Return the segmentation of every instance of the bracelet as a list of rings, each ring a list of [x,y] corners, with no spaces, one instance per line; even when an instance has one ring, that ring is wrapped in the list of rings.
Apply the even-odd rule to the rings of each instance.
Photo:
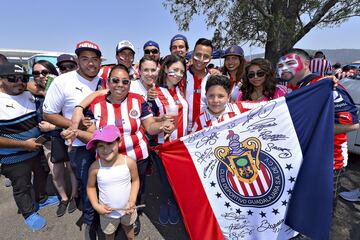
[[[84,107],[80,105],[77,105],[73,108],[77,108],[78,107],[84,109],[82,110],[86,109]]]

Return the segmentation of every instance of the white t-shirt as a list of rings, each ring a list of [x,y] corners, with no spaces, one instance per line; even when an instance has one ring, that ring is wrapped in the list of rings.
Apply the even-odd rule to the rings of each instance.
[[[8,120],[16,118],[32,112],[36,112],[35,98],[34,97],[30,92],[26,91],[25,90],[22,94],[18,95],[10,95],[0,92],[0,120]]]
[[[97,75],[93,80],[90,81],[84,78],[77,73],[77,71],[72,71],[61,75],[55,78],[47,92],[43,106],[44,113],[51,114],[57,114],[61,112],[64,117],[68,119],[71,119],[74,108],[77,105],[87,96],[95,91],[98,85],[100,79]],[[84,146],[85,144],[78,139],[73,142],[73,146]]]
[[[143,100],[147,101],[147,91],[143,84],[142,83],[140,79],[138,80],[132,80],[131,82],[130,89],[129,91],[133,93],[135,93],[140,95],[145,99]]]

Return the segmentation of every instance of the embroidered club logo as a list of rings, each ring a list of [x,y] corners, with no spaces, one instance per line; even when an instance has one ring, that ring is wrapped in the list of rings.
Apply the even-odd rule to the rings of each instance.
[[[137,118],[141,117],[140,116],[140,113],[135,109],[131,109],[129,113],[129,116],[134,119]]]
[[[248,207],[265,207],[270,205],[278,200],[282,194],[284,189],[284,174],[280,166],[272,156],[266,152],[261,150],[261,142],[258,138],[250,137],[240,142],[239,135],[235,134],[231,129],[226,139],[230,141],[228,146],[220,146],[214,149],[214,155],[219,162],[217,169],[217,176],[220,188],[228,198],[239,206]]]

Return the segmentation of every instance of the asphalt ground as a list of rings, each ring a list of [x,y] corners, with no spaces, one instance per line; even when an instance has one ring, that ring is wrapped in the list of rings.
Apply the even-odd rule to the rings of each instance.
[[[33,233],[24,225],[22,216],[16,213],[17,208],[13,199],[11,187],[5,187],[3,183],[5,178],[2,176],[0,180],[0,240],[20,240],[24,239],[28,240],[44,240],[83,239],[84,233],[75,224],[81,214],[79,210],[71,214],[66,213],[63,217],[58,218],[55,214],[57,207],[53,206],[40,210],[40,214],[46,218],[47,224],[45,228],[38,232]],[[170,240],[184,240],[189,239],[184,226],[182,222],[175,225],[160,225],[158,218],[160,203],[159,197],[161,184],[155,167],[154,173],[147,178],[146,205],[144,212],[140,217],[142,227],[140,233],[135,239],[148,240],[159,240],[163,239]],[[330,240],[360,240],[360,202],[352,203],[339,199],[335,210]],[[360,186],[360,155],[350,155],[350,159],[348,168],[342,180],[342,191],[351,190]],[[121,232],[116,239],[125,239]]]

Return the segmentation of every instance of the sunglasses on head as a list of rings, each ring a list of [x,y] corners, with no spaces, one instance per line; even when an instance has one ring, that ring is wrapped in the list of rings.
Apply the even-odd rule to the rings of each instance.
[[[64,71],[68,70],[70,71],[74,70],[77,66],[74,64],[63,64],[59,66],[60,71]]]
[[[29,77],[28,76],[20,75],[6,75],[8,76],[4,76],[7,80],[8,82],[15,83],[19,81],[24,82],[22,83],[27,83],[29,81]]]
[[[40,74],[43,76],[47,76],[50,72],[47,70],[42,70],[41,72],[37,71],[33,71],[33,75],[37,77],[41,75]]]
[[[143,53],[148,54],[157,54],[160,52],[156,49],[149,49],[151,50],[147,49],[143,51],[145,52]]]
[[[130,82],[130,80],[126,79],[120,79],[116,77],[111,78],[109,79],[111,83],[112,82],[113,84],[117,84],[121,82],[123,85],[128,85]]]
[[[265,76],[265,72],[261,70],[260,70],[256,72],[249,72],[247,76],[249,80],[250,79],[251,79],[255,77],[255,76],[260,77],[261,77]]]

